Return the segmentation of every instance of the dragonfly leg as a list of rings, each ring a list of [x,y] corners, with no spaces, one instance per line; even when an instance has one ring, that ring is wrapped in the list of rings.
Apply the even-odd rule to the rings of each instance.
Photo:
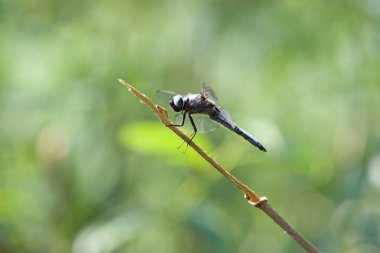
[[[197,132],[197,129],[193,119],[191,116],[190,112],[189,114],[189,118],[192,125],[194,131],[193,132],[190,136],[189,135],[190,141],[188,142],[186,142],[186,147],[183,153],[186,153],[187,150],[190,142],[192,141],[195,136]],[[180,148],[183,144],[185,142],[181,142],[183,143],[177,148]]]
[[[191,116],[190,112],[189,114],[189,118],[193,128],[194,132],[189,136],[190,140],[188,143],[190,143],[193,139],[195,136],[197,132],[197,129],[193,119]]]
[[[190,112],[189,115],[189,117],[191,124],[193,128],[193,133],[189,136],[190,140],[191,141],[187,142],[186,148],[184,152],[182,153],[186,153],[189,143],[192,141],[195,136],[197,132],[197,129],[193,119],[191,116]],[[186,111],[183,115],[182,122],[179,124],[166,125],[168,126],[166,127],[170,126],[174,126],[179,127],[183,126],[186,118],[186,113],[187,115]],[[176,148],[178,149],[182,146],[184,142],[182,142],[182,144],[178,147]]]
[[[184,124],[186,117],[186,113],[187,115],[186,111],[183,115],[182,122],[179,124],[174,124],[166,125],[167,127],[171,126],[182,127]],[[190,115],[189,116],[190,118]]]

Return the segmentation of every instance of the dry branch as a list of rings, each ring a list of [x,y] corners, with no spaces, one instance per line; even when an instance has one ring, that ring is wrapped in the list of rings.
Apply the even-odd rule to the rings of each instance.
[[[120,79],[118,81],[139,98],[141,102],[148,106],[159,119],[190,146],[200,155],[224,176],[236,186],[244,193],[244,197],[248,200],[248,203],[260,209],[266,214],[300,245],[308,252],[313,253],[319,253],[320,251],[305,238],[282,217],[275,211],[269,203],[266,197],[261,197],[226,170],[197,145],[192,141],[181,131],[176,126],[171,126],[172,124],[168,118],[166,110],[162,107],[153,103],[146,95],[141,93],[132,86],[124,81]]]

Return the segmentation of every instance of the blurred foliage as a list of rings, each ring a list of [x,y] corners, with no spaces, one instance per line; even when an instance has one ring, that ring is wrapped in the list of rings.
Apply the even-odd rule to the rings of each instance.
[[[274,207],[309,239],[325,252],[371,253],[380,251],[380,56],[380,3],[374,0],[352,1],[311,2],[298,0],[274,1],[55,1],[0,1],[0,252],[240,252],[303,252],[300,248],[269,219],[248,205],[239,191],[190,150],[176,149],[182,142],[155,119],[154,115],[115,80],[123,78],[154,99],[155,89],[166,89],[184,92],[198,92],[203,81],[213,86],[220,100],[220,105],[228,110],[239,125],[257,137],[268,149],[268,153],[259,152],[240,137],[222,128],[205,135],[197,135],[195,140],[237,176],[261,195],[268,196]]]

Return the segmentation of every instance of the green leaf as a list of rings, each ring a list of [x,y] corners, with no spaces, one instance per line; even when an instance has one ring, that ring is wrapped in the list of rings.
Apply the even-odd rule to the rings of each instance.
[[[206,164],[204,160],[189,146],[184,155],[182,154],[186,148],[186,143],[183,143],[181,147],[177,149],[183,141],[179,137],[163,124],[151,121],[141,121],[139,122],[129,123],[124,125],[120,130],[118,136],[120,141],[126,148],[142,154],[161,156],[170,162],[176,164],[185,162],[194,167],[199,167]],[[203,150],[213,150],[212,145],[206,135],[197,134],[194,140]]]

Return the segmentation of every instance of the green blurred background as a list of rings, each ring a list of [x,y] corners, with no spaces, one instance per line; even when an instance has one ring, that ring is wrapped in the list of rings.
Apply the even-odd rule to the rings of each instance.
[[[292,224],[324,252],[380,252],[380,1],[306,1],[298,0],[276,1],[87,1],[66,1],[52,0],[8,1],[0,0],[0,252],[70,252],[79,253],[126,252],[303,252],[300,248],[265,215],[247,204],[241,192],[189,149],[185,154],[176,148],[182,141],[162,125],[146,107],[116,81],[121,77],[158,102],[155,96],[156,89],[169,89],[184,92],[198,92],[204,80],[212,86],[220,99],[220,105],[228,110],[239,125],[257,137],[268,148],[268,153],[260,152],[240,137],[222,127],[211,133],[197,136],[195,140],[235,175],[261,195],[267,196],[275,208]]]

